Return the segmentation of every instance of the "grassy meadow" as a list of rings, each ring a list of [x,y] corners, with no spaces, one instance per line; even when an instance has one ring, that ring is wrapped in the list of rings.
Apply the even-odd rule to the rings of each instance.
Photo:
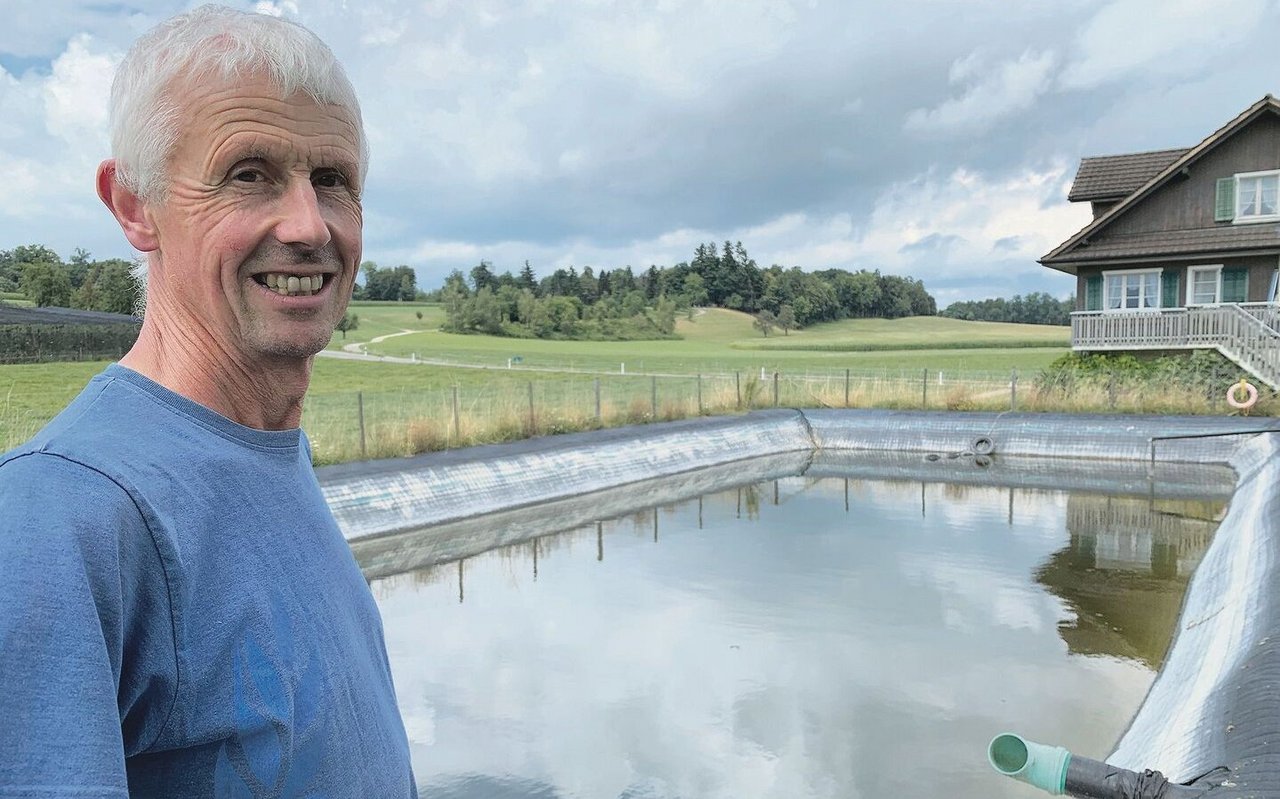
[[[344,345],[369,341],[373,338],[397,333],[403,330],[437,330],[445,319],[443,307],[437,303],[354,301],[350,303],[348,313],[358,317],[358,328],[344,334],[336,331],[327,349],[341,349]]]
[[[749,314],[721,309],[707,309],[678,321],[676,331],[682,340],[616,342],[519,339],[445,333],[434,327],[410,325],[417,321],[410,312],[386,323],[422,331],[367,345],[370,353],[399,357],[416,357],[440,363],[505,367],[509,359],[519,358],[523,368],[610,373],[710,374],[755,371],[807,372],[839,370],[917,372],[925,368],[952,372],[1008,374],[1014,367],[1025,373],[1041,369],[1069,349],[1069,328],[972,322],[935,317],[916,317],[893,320],[861,319],[829,323],[784,335],[778,330],[766,338],[754,329]],[[364,339],[363,317],[359,338]]]
[[[1224,413],[1219,397],[1197,397],[1153,387],[1113,390],[1083,386],[1071,391],[1040,389],[1034,381],[1040,370],[1069,349],[1067,328],[958,321],[939,317],[849,320],[764,337],[752,327],[751,316],[710,308],[678,323],[681,340],[638,342],[547,341],[440,333],[444,315],[440,305],[416,303],[353,303],[361,324],[344,338],[337,333],[328,348],[339,351],[344,344],[364,344],[368,352],[387,361],[317,357],[302,419],[318,463],[393,456],[544,434],[774,406],[927,408],[943,410],[1022,410]],[[105,366],[106,362],[0,365],[0,448],[7,449],[31,436]],[[393,361],[417,355],[418,363]]]

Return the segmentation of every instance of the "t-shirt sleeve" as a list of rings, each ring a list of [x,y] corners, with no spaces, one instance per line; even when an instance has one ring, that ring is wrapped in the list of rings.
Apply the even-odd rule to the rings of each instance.
[[[32,453],[0,463],[0,676],[0,797],[128,797],[125,756],[152,743],[172,706],[171,686],[176,685],[176,662],[164,569],[145,521],[127,492],[99,472],[52,454]]]

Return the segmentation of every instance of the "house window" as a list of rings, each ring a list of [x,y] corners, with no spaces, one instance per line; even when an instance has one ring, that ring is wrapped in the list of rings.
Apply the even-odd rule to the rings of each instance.
[[[1278,205],[1278,194],[1280,194],[1280,172],[1267,172],[1236,175],[1236,221],[1256,221],[1280,216],[1280,205]]]
[[[1207,266],[1193,266],[1188,269],[1187,294],[1187,305],[1195,305],[1216,304],[1222,302],[1222,265],[1211,265]]]
[[[1153,270],[1135,270],[1103,272],[1104,292],[1107,310],[1152,309],[1160,307],[1160,269]]]

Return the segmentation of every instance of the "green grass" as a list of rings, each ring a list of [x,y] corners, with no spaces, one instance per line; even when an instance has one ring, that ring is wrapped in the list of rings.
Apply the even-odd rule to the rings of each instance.
[[[877,369],[997,372],[1039,370],[1068,350],[1069,331],[1064,328],[1023,325],[1010,326],[927,317],[892,320],[847,320],[765,339],[752,326],[752,316],[722,309],[709,309],[690,320],[682,318],[676,327],[683,340],[625,342],[555,341],[454,334],[432,331],[401,336],[368,347],[372,353],[489,366],[506,366],[508,358],[520,357],[524,367],[611,372],[653,372],[677,374],[824,370]],[[863,352],[841,351],[844,343],[874,348]],[[974,345],[960,350],[956,343],[967,341]],[[786,348],[762,349],[783,342]]]
[[[834,407],[844,405],[845,370],[851,370],[850,405],[916,408],[921,400],[922,371],[929,370],[929,407],[1007,408],[1009,373],[1016,367],[1024,383],[1066,349],[1064,329],[998,325],[932,318],[892,320],[848,320],[765,340],[753,327],[750,315],[711,308],[677,324],[683,340],[623,342],[545,341],[441,333],[443,309],[437,304],[352,303],[361,326],[347,335],[346,343],[364,342],[406,329],[420,331],[368,345],[370,352],[449,362],[408,364],[317,358],[303,419],[319,463],[360,458],[359,417],[362,403],[366,432],[364,451],[370,458],[621,423],[680,417],[699,413],[699,385],[703,412],[733,412],[743,405],[772,405],[773,372],[779,372],[779,403],[799,407]],[[25,440],[67,403],[105,362],[0,366],[0,447],[6,449]],[[903,348],[884,351],[840,351],[850,345]],[[640,372],[673,375],[659,379],[656,404],[653,380]],[[523,368],[507,369],[508,358],[521,356]],[[596,378],[600,379],[600,420],[596,420]],[[535,411],[529,418],[529,391],[532,383]],[[1001,343],[958,350],[948,346]],[[344,342],[339,334],[329,347],[339,349]],[[760,349],[781,343],[786,349]]]
[[[736,346],[751,349],[824,350],[845,348],[852,349],[862,346],[878,349],[898,347],[914,349],[935,346],[941,340],[949,341],[956,347],[985,348],[1043,346],[1069,347],[1070,341],[1070,327],[965,321],[935,316],[894,319],[851,319],[817,325],[785,334],[776,332],[765,338],[756,333],[747,341],[739,341]]]
[[[364,301],[352,301],[349,312],[359,317],[358,328],[343,334],[336,331],[327,349],[341,349],[343,345],[369,341],[375,337],[397,333],[405,329],[422,331],[437,330],[445,319],[443,307],[437,303],[399,303]],[[422,319],[417,318],[418,313],[422,313]]]
[[[34,302],[28,299],[24,294],[17,292],[0,292],[0,301],[13,306],[24,307],[34,307]]]
[[[750,340],[734,342],[731,346],[742,349],[776,352],[868,352],[906,350],[1055,348],[1060,352],[1070,345],[1070,327],[962,321],[940,317],[910,317],[895,320],[873,319],[843,320],[785,334],[777,331],[767,338],[757,335]]]

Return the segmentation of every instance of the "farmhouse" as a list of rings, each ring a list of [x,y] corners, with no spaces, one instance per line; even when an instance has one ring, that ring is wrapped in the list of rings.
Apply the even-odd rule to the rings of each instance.
[[[1077,276],[1077,310],[1072,316],[1072,347],[1079,351],[1216,349],[1259,380],[1280,389],[1280,310],[1277,306],[1277,269],[1280,264],[1280,101],[1268,94],[1192,148],[1083,158],[1069,194],[1070,201],[1091,202],[1093,221],[1041,259],[1042,265]]]

